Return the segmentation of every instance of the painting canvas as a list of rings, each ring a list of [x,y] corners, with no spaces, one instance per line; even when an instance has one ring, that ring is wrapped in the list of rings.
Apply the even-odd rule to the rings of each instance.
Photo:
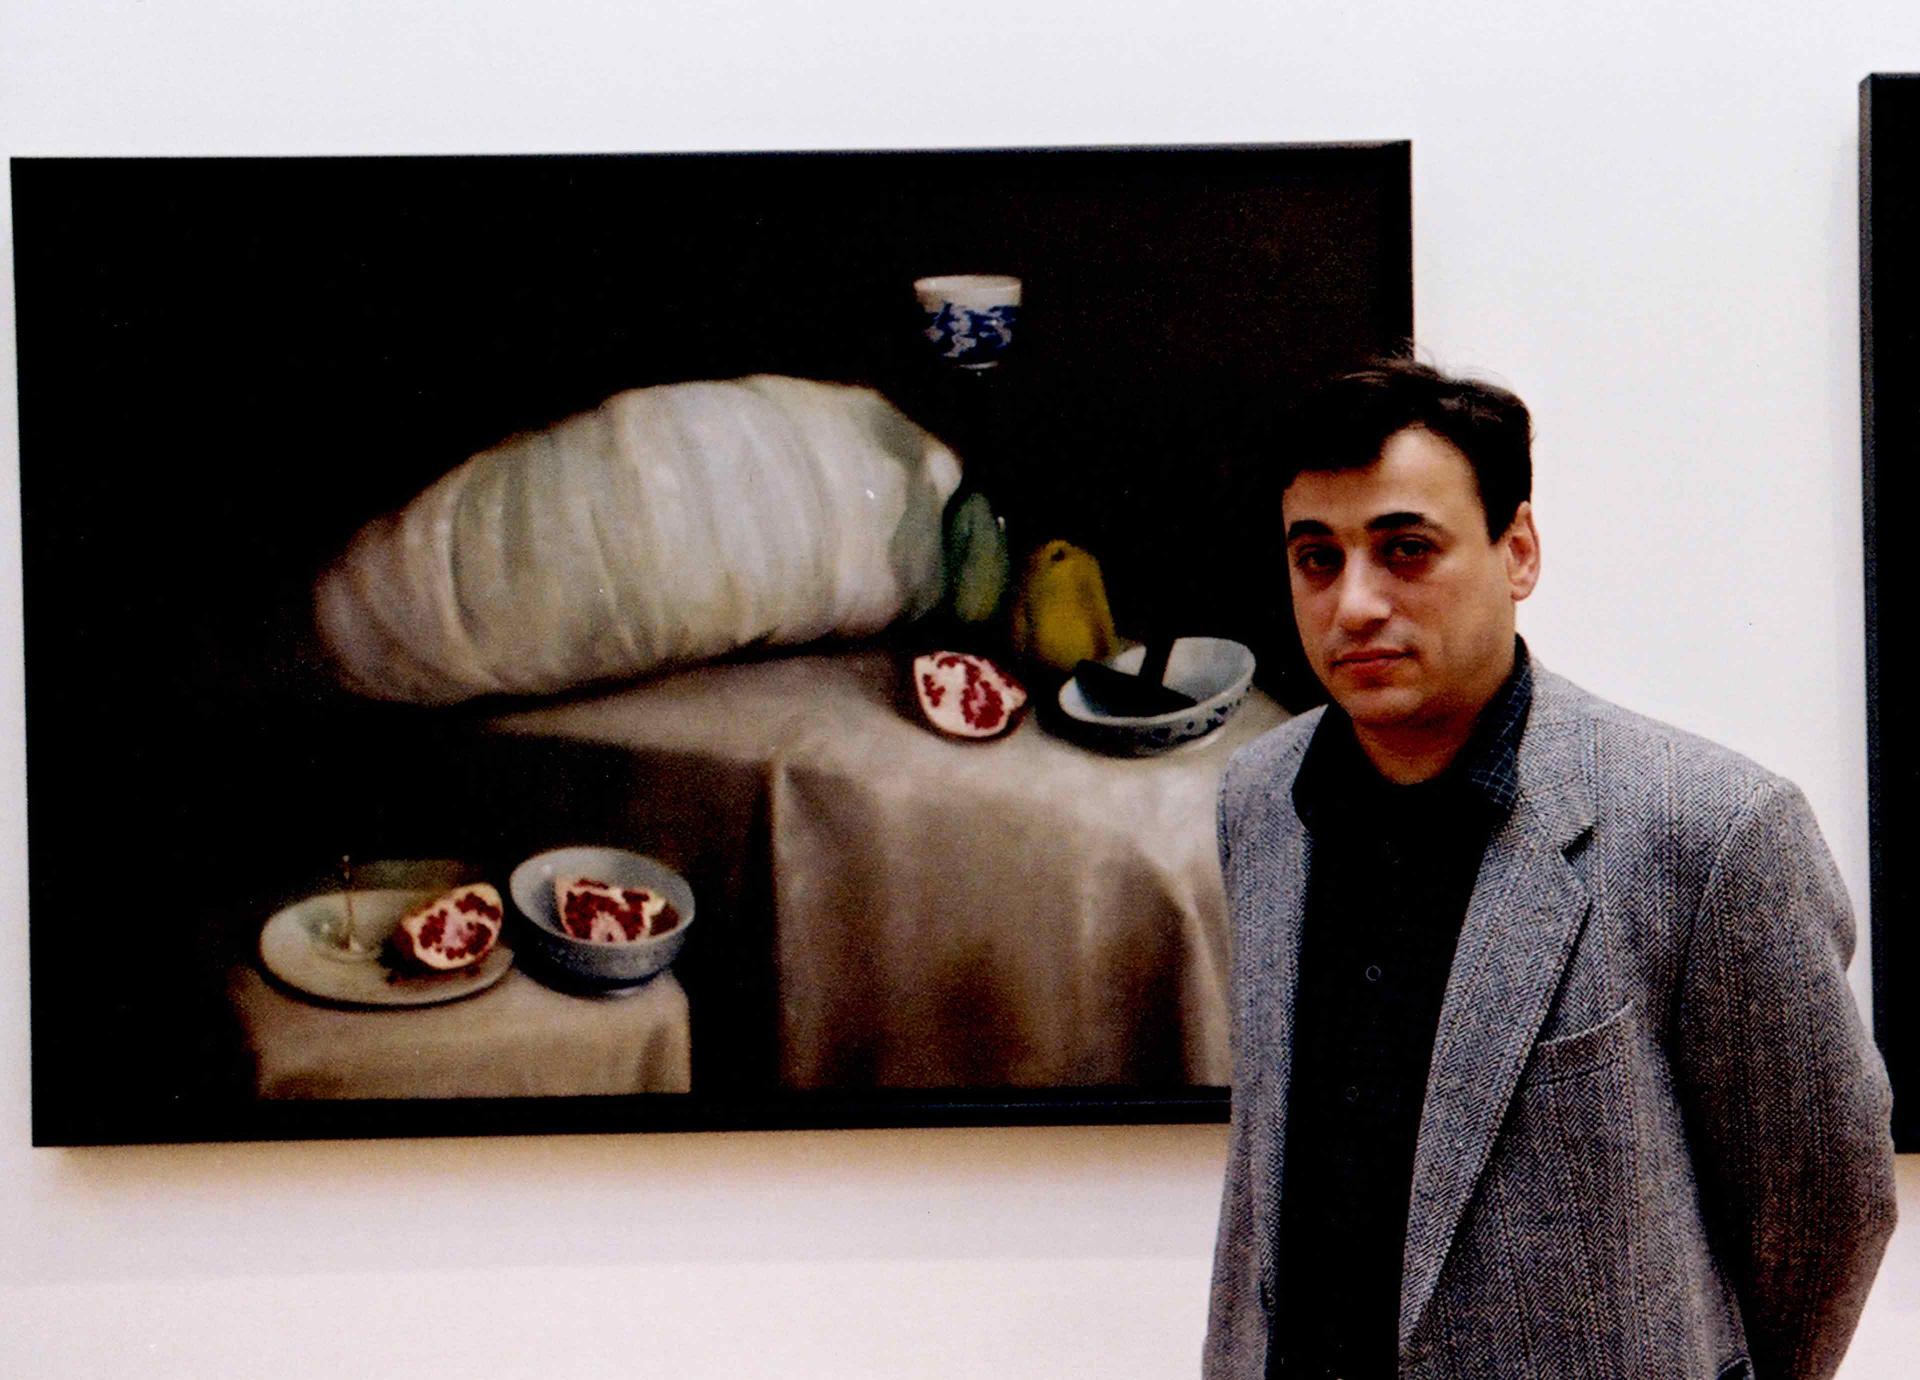
[[[1410,147],[1390,144],[813,154],[14,161],[27,692],[34,1138],[42,1144],[395,1134],[1223,1118],[1226,1102],[1225,918],[1213,842],[1212,792],[1228,752],[1314,697],[1293,641],[1265,476],[1285,447],[1284,410],[1310,380],[1411,338]],[[1122,713],[1070,713],[1090,660],[1132,669],[1160,653],[1199,717],[1156,742]]]
[[[1874,1032],[1894,1084],[1894,1139],[1900,1151],[1920,1151],[1920,1025],[1904,995],[1908,977],[1920,964],[1920,943],[1906,917],[1914,913],[1917,897],[1914,878],[1896,862],[1920,775],[1920,748],[1886,654],[1900,648],[1899,627],[1915,603],[1912,583],[1889,553],[1899,517],[1915,497],[1911,465],[1920,442],[1920,267],[1913,250],[1920,241],[1920,74],[1870,76],[1861,85],[1861,219],[1864,553],[1866,588],[1867,703]]]

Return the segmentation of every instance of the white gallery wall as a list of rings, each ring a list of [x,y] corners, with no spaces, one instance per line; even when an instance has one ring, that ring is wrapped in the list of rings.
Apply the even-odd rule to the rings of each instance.
[[[15,0],[0,9],[0,152],[8,155],[424,153],[1413,139],[1417,321],[1422,344],[1443,365],[1495,374],[1534,405],[1545,580],[1521,621],[1539,659],[1605,694],[1732,744],[1804,785],[1864,919],[1854,981],[1864,1000],[1867,878],[1857,315],[1857,82],[1870,71],[1920,71],[1920,11],[1908,0],[1608,5],[1551,1],[1398,5],[825,2],[814,5],[387,0],[308,5],[170,0]],[[58,1151],[30,1149],[18,497],[10,480],[0,494],[0,1374],[28,1376],[1181,1376],[1195,1372],[1224,1135],[1220,1127],[603,1137]],[[1908,1375],[1920,1336],[1920,1156],[1902,1161],[1903,1224],[1845,1371],[1850,1380]],[[17,461],[11,275],[0,275],[3,465]]]

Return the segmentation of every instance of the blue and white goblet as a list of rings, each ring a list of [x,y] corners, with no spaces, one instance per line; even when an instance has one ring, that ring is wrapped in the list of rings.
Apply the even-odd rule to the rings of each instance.
[[[941,358],[962,368],[981,369],[994,367],[1011,344],[1021,298],[1022,281],[1014,276],[990,274],[962,274],[925,277],[915,281],[914,288],[926,318],[925,335]]]

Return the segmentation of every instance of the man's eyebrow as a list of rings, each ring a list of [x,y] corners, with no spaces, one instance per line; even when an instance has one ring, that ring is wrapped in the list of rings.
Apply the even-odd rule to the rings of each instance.
[[[1396,511],[1378,515],[1365,523],[1365,530],[1372,532],[1393,531],[1416,527],[1428,527],[1444,533],[1444,525],[1421,513],[1410,511]],[[1301,519],[1288,525],[1284,539],[1289,542],[1305,537],[1319,537],[1331,535],[1333,530],[1325,523],[1314,519]]]
[[[1441,525],[1421,513],[1409,511],[1400,511],[1382,514],[1369,520],[1365,525],[1366,531],[1375,532],[1403,529],[1411,527],[1424,526],[1439,528]]]

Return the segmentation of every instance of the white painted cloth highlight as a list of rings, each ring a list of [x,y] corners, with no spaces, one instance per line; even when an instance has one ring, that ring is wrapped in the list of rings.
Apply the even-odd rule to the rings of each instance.
[[[709,659],[751,644],[796,645],[831,636],[861,637],[929,611],[941,597],[941,510],[960,480],[955,456],[873,390],[774,376],[634,389],[543,430],[515,436],[467,460],[395,513],[368,523],[315,586],[315,625],[345,684],[368,697],[426,704],[452,703],[486,694],[545,694]]]

